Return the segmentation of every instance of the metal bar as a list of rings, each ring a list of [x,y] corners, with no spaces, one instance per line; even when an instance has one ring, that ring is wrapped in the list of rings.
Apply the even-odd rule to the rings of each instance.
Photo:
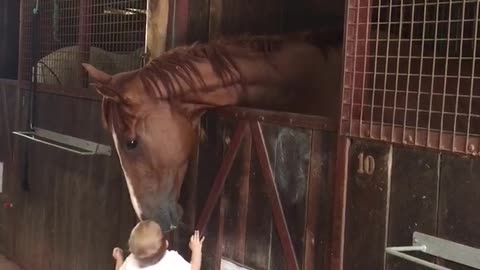
[[[399,257],[408,261],[434,269],[439,270],[453,270],[430,262],[429,262],[410,255],[401,252],[410,251],[422,251],[427,247],[423,246],[408,246],[406,247],[392,247],[386,248],[386,253]]]
[[[373,116],[374,114],[375,93],[376,91],[377,70],[378,61],[379,43],[380,27],[377,26],[376,31],[376,35],[375,44],[376,48],[375,50],[373,76],[373,82],[372,87],[373,89],[371,99],[371,104],[370,121],[370,126],[368,130],[368,134],[371,135],[372,133],[372,127],[374,120]],[[381,8],[378,8],[377,15],[377,25],[380,23],[381,13]],[[362,133],[360,133],[360,137],[362,137]],[[388,58],[388,53],[387,56]]]
[[[459,104],[460,84],[460,79],[462,67],[463,44],[464,30],[465,21],[464,23],[465,16],[466,6],[465,0],[463,1],[462,10],[462,20],[460,34],[459,58],[458,76],[457,83],[457,88],[455,106],[455,112],[453,128],[453,132],[454,136],[452,138],[452,143],[453,147],[455,145],[457,125],[458,111]],[[458,42],[455,43],[458,44]]]
[[[477,58],[477,42],[475,41],[474,40],[473,51],[472,70],[470,82],[470,87],[469,108],[467,122],[467,126],[466,137],[470,137],[470,126],[472,111],[472,103],[474,94],[474,85],[475,69]],[[470,151],[474,151],[475,149],[475,145],[471,144],[470,144],[467,139],[465,146],[465,152]],[[476,1],[475,10],[475,18],[479,18],[479,7],[480,3]],[[476,22],[474,28],[474,37],[476,40],[478,33],[478,22]]]
[[[399,76],[400,60],[402,39],[403,16],[404,16],[403,12],[404,12],[403,0],[401,0],[399,5],[401,5],[400,10],[399,28],[398,37],[399,37],[398,42],[396,61],[396,73],[397,73],[395,77],[395,92],[394,96],[393,107],[392,126],[395,126],[396,124],[397,101],[397,96],[400,91],[398,90]],[[393,132],[391,133],[390,134],[390,141],[392,141],[394,136]],[[406,113],[406,109],[404,112]]]
[[[447,35],[446,54],[445,56],[446,58],[444,77],[448,75],[448,68],[450,49],[450,33],[451,31],[452,1],[450,1],[448,11]],[[444,78],[442,101],[441,117],[440,128],[440,136],[439,140],[440,142],[444,139],[443,138],[445,111],[445,107],[446,99],[447,91],[446,93],[447,85],[447,78]],[[453,150],[454,146],[452,143],[451,149]],[[439,148],[443,147],[440,143]]]
[[[419,116],[420,104],[421,96],[422,80],[423,76],[422,75],[423,71],[424,57],[425,40],[426,26],[427,8],[426,3],[424,6],[423,19],[422,40],[420,61],[419,74],[420,74],[418,82],[417,97],[416,113],[415,126],[414,141],[415,145],[418,145],[418,136]],[[423,146],[427,146],[426,144]]]
[[[430,94],[430,99],[428,117],[428,122],[427,135],[426,142],[427,146],[430,146],[430,133],[432,117],[432,110],[434,94],[434,88],[435,82],[434,84],[435,76],[436,65],[437,43],[438,43],[435,39],[433,46],[434,46],[433,53],[432,75],[431,79]],[[439,23],[435,23],[434,38],[434,39],[437,37],[438,33],[438,27]],[[440,5],[439,3],[436,7],[436,13],[435,18],[439,18],[439,9]],[[441,145],[437,145],[438,148]]]
[[[241,121],[234,133],[232,140],[225,155],[219,170],[216,176],[211,190],[204,208],[200,216],[196,226],[199,231],[201,235],[203,235],[214,208],[219,199],[228,175],[231,169],[234,160],[240,147],[243,138],[245,134],[246,129],[248,125],[247,121]]]
[[[262,129],[259,122],[251,122],[250,126],[252,133],[253,140],[267,190],[267,194],[271,205],[273,216],[282,247],[284,252],[287,269],[292,270],[296,270],[300,269],[296,255],[288,228],[279,194],[276,186],[264,138]]]
[[[12,133],[19,136],[38,142],[58,148],[63,150],[81,155],[104,155],[111,156],[111,148],[108,146],[62,134],[46,130],[39,128],[34,128],[34,131],[28,131],[24,132],[18,131],[13,131]]]
[[[440,141],[439,131],[430,131],[430,141],[433,146],[426,146],[426,130],[421,130],[417,131],[421,137],[419,138],[418,142],[413,141],[413,137],[415,133],[415,127],[402,129],[398,127],[394,127],[391,125],[385,125],[382,127],[388,131],[386,132],[391,132],[390,129],[395,129],[393,134],[401,134],[403,131],[408,140],[402,142],[401,137],[397,136],[390,142],[406,145],[416,146],[420,146],[432,149],[436,149],[433,145],[439,145],[443,146],[437,150],[446,151],[457,153],[463,153],[471,155],[476,156],[480,155],[480,152],[476,151],[465,153],[464,148],[465,140],[469,140],[471,144],[476,145],[480,143],[480,136],[471,136],[469,139],[465,136],[459,135],[455,135],[452,133],[446,133],[444,131]],[[379,133],[380,125],[373,123],[372,128],[373,132],[375,132],[371,139],[383,140],[377,136]],[[454,135],[456,138],[454,146],[448,147],[446,146],[448,142],[451,142]],[[362,128],[368,128],[371,123],[362,122]],[[353,122],[354,128],[358,128],[360,124],[358,120]]]
[[[371,27],[370,13],[371,9],[371,1],[373,0],[366,0],[367,4],[367,9],[366,20],[367,20],[365,28],[366,28],[365,33],[365,39],[364,58],[363,79],[363,83],[361,92],[360,111],[359,121],[362,122],[363,118],[364,106],[364,98],[366,90],[366,85],[368,82],[367,73],[368,69],[367,68],[369,60],[369,38]],[[361,129],[360,131],[359,129],[358,134],[362,134]],[[351,127],[351,123],[350,121],[350,125]]]
[[[350,111],[350,119],[354,119],[354,105],[355,101],[356,83],[356,68],[358,55],[357,54],[358,46],[359,19],[360,9],[360,5],[359,1],[356,2],[355,11],[355,15],[356,21],[355,26],[354,41],[355,39],[354,46],[354,52],[352,72],[352,80],[351,95],[350,100],[351,98]],[[349,126],[349,134],[353,133],[352,132],[352,121],[350,121]]]
[[[413,232],[413,246],[388,247],[385,249],[387,253],[401,258],[433,269],[442,270],[452,270],[452,269],[432,263],[404,253],[403,252],[419,251],[430,255],[448,260],[458,264],[466,265],[473,268],[480,269],[480,249],[475,248],[453,242],[418,232]]]
[[[418,232],[413,232],[413,240],[414,246],[426,246],[424,252],[430,255],[438,257],[460,264],[466,265],[473,268],[480,269],[480,249],[475,248],[443,239],[432,236]]]
[[[384,81],[383,90],[384,92],[387,87],[388,75],[387,76],[388,70],[390,55],[390,46],[391,42],[390,38],[391,34],[392,16],[392,0],[390,0],[388,20],[387,33],[387,40],[386,57],[385,62]],[[385,121],[385,108],[386,94],[385,91],[382,96],[381,118],[380,123],[381,127],[380,132],[380,138],[384,139],[383,138],[384,134],[384,130],[383,126]],[[379,26],[377,31],[381,30]],[[400,47],[400,44],[398,44],[398,47]],[[373,101],[372,106],[375,102]],[[397,58],[397,62],[399,61]]]

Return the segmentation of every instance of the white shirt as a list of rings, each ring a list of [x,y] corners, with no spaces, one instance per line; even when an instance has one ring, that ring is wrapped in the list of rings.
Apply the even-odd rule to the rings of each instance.
[[[165,254],[161,260],[155,264],[142,268],[138,266],[135,259],[132,254],[127,257],[123,264],[120,268],[120,270],[179,270],[191,270],[191,264],[187,262],[184,258],[175,251],[167,250]]]

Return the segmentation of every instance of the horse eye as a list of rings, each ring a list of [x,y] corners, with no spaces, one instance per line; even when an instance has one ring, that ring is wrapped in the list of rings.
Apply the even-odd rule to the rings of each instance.
[[[127,141],[126,145],[129,150],[135,149],[137,145],[137,141],[135,140],[131,140]]]

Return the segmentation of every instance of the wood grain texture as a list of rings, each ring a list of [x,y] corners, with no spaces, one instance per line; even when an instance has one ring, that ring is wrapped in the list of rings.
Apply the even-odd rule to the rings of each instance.
[[[480,232],[478,229],[480,225],[480,217],[478,214],[478,206],[480,203],[480,196],[478,196],[478,190],[480,190],[480,182],[478,181],[480,174],[480,160],[450,154],[442,155],[441,165],[440,192],[439,198],[438,237],[480,249]],[[446,262],[440,264],[455,269],[474,269],[468,267]]]
[[[15,81],[5,80],[0,80],[0,162],[4,162],[3,182],[4,180],[3,187],[4,192],[0,194],[0,203],[7,202],[14,202],[9,187],[14,183],[12,178],[13,160],[12,158],[14,153],[13,143],[15,138],[11,132],[13,131],[15,122],[17,85]],[[0,208],[0,253],[3,253],[8,256],[12,256],[12,252],[6,248],[10,247],[14,239],[14,223],[13,225],[15,209],[6,209]]]
[[[22,139],[17,142],[28,147],[30,163],[29,171],[31,190],[27,192],[15,192],[15,222],[7,230],[15,232],[14,242],[7,248],[14,254],[13,259],[26,269],[106,269],[112,267],[111,251],[114,246],[126,247],[126,239],[136,221],[129,199],[116,154],[111,157],[98,156],[83,157],[48,146],[35,143]],[[109,136],[102,130],[100,120],[100,104],[96,102],[87,102],[74,99],[42,94],[37,94],[38,112],[35,123],[40,127],[94,141],[112,145]],[[14,179],[15,186],[8,186],[12,190],[19,190],[20,181]]]
[[[412,244],[412,236],[414,231],[418,231],[424,233],[432,235],[436,235],[438,191],[439,171],[439,156],[436,152],[409,148],[408,147],[394,147],[393,152],[391,184],[390,211],[388,229],[388,246],[408,246]],[[387,256],[387,269],[425,269],[425,268],[393,256]],[[414,254],[423,259],[431,259],[427,256],[422,256],[422,254]]]
[[[312,135],[310,167],[308,185],[308,195],[306,208],[305,243],[304,270],[324,269],[328,269],[331,255],[331,248],[330,244],[331,236],[333,188],[335,168],[335,134],[330,132],[314,131]]]
[[[345,235],[344,265],[344,269],[354,270],[359,269],[383,269],[385,262],[384,258],[385,250],[386,223],[389,183],[389,170],[390,148],[388,145],[374,143],[357,140],[352,142],[349,155],[349,162],[347,192]],[[357,173],[358,167],[358,156],[361,152],[365,155],[371,155],[375,161],[375,169],[372,175]]]
[[[309,171],[311,151],[312,130],[287,128],[271,125],[263,124],[264,135],[270,161],[275,178],[275,182],[280,198],[290,234],[294,247],[297,258],[303,258],[304,252],[305,235],[304,233],[305,225],[307,189],[309,177]],[[272,261],[281,261],[280,258],[285,256],[280,248],[279,252],[272,252]],[[298,264],[301,269],[303,266],[303,261],[299,259]]]

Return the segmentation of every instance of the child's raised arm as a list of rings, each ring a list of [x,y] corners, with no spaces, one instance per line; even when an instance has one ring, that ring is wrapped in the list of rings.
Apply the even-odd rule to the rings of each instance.
[[[192,252],[191,259],[191,270],[200,270],[201,265],[202,253],[202,248],[205,237],[202,237],[202,239],[200,239],[199,232],[197,229],[194,234],[191,237],[190,241],[189,246]]]
[[[116,262],[115,265],[115,270],[119,270],[122,265],[124,261],[123,254],[123,250],[117,247],[113,249],[112,255]]]

